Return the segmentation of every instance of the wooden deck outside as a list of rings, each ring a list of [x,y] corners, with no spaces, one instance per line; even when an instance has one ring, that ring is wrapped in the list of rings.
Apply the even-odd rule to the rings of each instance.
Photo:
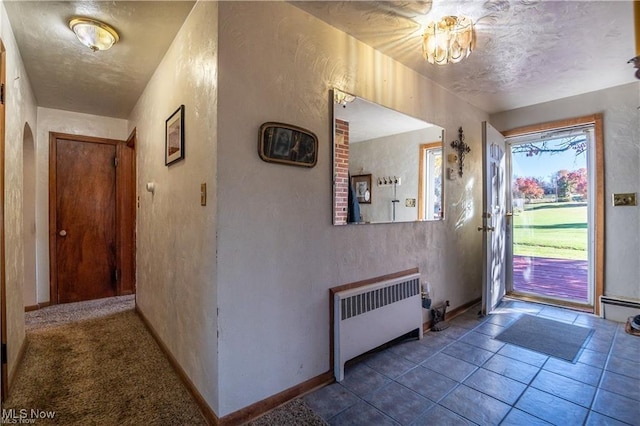
[[[513,288],[515,292],[532,293],[545,297],[568,299],[580,303],[588,303],[588,261],[519,256],[513,256]]]

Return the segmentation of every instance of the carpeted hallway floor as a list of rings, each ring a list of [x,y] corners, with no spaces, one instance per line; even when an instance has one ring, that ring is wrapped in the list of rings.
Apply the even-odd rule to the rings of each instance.
[[[9,397],[2,406],[5,416],[13,414],[14,418],[2,419],[12,423],[19,423],[21,410],[27,410],[27,419],[31,418],[31,410],[37,410],[42,417],[36,420],[35,424],[84,425],[207,425],[205,418],[135,311],[135,296],[123,296],[79,303],[61,304],[26,313],[25,318],[28,345]],[[250,426],[270,426],[327,425],[300,399],[295,399],[251,422]]]
[[[12,391],[3,409],[34,409],[55,414],[52,420],[38,420],[38,424],[86,425],[149,425],[172,424],[206,425],[206,423],[197,406],[134,310],[134,298],[128,296],[74,304],[58,305],[27,313],[26,320],[28,345]]]

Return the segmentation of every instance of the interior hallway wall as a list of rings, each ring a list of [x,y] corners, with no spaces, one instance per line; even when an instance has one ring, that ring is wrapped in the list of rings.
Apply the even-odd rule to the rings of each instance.
[[[128,136],[128,124],[127,120],[47,108],[38,107],[37,139],[36,190],[36,247],[37,269],[36,273],[37,293],[37,303],[46,303],[50,301],[49,223],[49,133],[54,132],[122,140],[126,140]]]
[[[640,186],[640,96],[640,81],[630,84],[545,103],[492,115],[491,122],[499,130],[506,130],[534,124],[566,119],[603,112],[605,188],[605,264],[604,295],[640,301],[640,286],[638,280],[640,271],[640,207],[612,207],[612,193],[639,192]]]
[[[138,101],[130,117],[130,130],[137,127],[137,192],[140,201],[137,217],[137,305],[187,375],[212,409],[217,412],[218,386],[216,263],[216,210],[217,56],[218,42],[217,38],[218,2],[203,1],[196,4]],[[185,159],[165,167],[165,121],[181,104],[185,104]],[[207,183],[207,206],[200,206],[201,183]],[[155,182],[155,193],[146,192],[146,182]]]
[[[220,2],[220,64],[218,116],[218,258],[220,415],[224,416],[330,370],[329,359],[329,287],[419,266],[423,280],[431,281],[434,299],[451,301],[452,309],[481,296],[481,235],[476,229],[481,223],[481,122],[489,116],[404,66],[342,32],[285,2]],[[329,91],[333,86],[445,128],[445,158],[462,125],[472,150],[465,161],[464,178],[445,182],[446,221],[394,224],[332,226],[332,124]],[[259,126],[266,121],[284,122],[309,129],[319,137],[318,164],[310,169],[263,162],[256,151]]]
[[[366,222],[391,222],[395,212],[395,218],[398,222],[418,220],[418,208],[419,170],[420,158],[419,154],[420,145],[425,143],[442,142],[442,130],[438,126],[429,128],[393,135],[350,144],[349,161],[349,169],[352,176],[364,173],[372,173],[371,204],[360,204],[361,215]],[[402,183],[396,187],[395,195],[393,185],[378,186],[375,178],[384,176],[399,176]],[[407,207],[405,201],[408,197],[416,200],[416,205],[412,207]],[[401,201],[393,206],[392,202],[393,198]]]
[[[7,365],[10,381],[15,371],[17,358],[25,339],[23,289],[24,276],[22,207],[23,195],[22,179],[23,175],[23,146],[25,122],[33,129],[36,127],[36,101],[26,72],[24,68],[6,12],[4,4],[0,2],[0,37],[6,49],[6,103],[5,126],[5,216],[4,220],[5,238],[6,315],[8,360]]]

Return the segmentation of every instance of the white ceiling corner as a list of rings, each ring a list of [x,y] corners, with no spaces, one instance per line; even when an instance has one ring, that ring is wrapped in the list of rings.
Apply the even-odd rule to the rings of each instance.
[[[430,0],[426,1],[300,1],[292,4],[360,40],[442,86],[486,112],[493,113],[638,81],[628,60],[635,55],[632,0],[607,1],[491,0]],[[121,118],[127,117],[195,2],[191,1],[41,1],[3,0],[28,74],[40,106]],[[446,14],[467,15],[476,22],[477,44],[472,54],[460,63],[441,66],[426,63],[421,56],[421,31],[428,21]],[[94,53],[78,43],[67,25],[69,18],[76,15],[90,17],[107,22],[121,34],[121,41],[108,51]]]
[[[296,6],[358,39],[448,89],[484,111],[492,113],[513,109],[637,81],[632,66],[626,62],[635,55],[633,19],[633,1],[476,0],[435,0],[418,2],[373,2],[369,1],[325,2],[293,2]],[[421,33],[427,22],[445,15],[464,15],[474,19],[477,43],[471,55],[460,63],[441,66],[427,63],[421,56]]]

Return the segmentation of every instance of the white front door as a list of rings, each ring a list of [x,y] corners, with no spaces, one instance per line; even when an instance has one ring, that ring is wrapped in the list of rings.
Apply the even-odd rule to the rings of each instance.
[[[487,122],[482,122],[483,148],[483,226],[479,228],[483,235],[483,277],[482,310],[483,315],[491,313],[500,302],[505,293],[506,273],[506,249],[507,245],[506,236],[506,191],[507,187],[506,170],[506,145],[504,136],[500,133]]]

